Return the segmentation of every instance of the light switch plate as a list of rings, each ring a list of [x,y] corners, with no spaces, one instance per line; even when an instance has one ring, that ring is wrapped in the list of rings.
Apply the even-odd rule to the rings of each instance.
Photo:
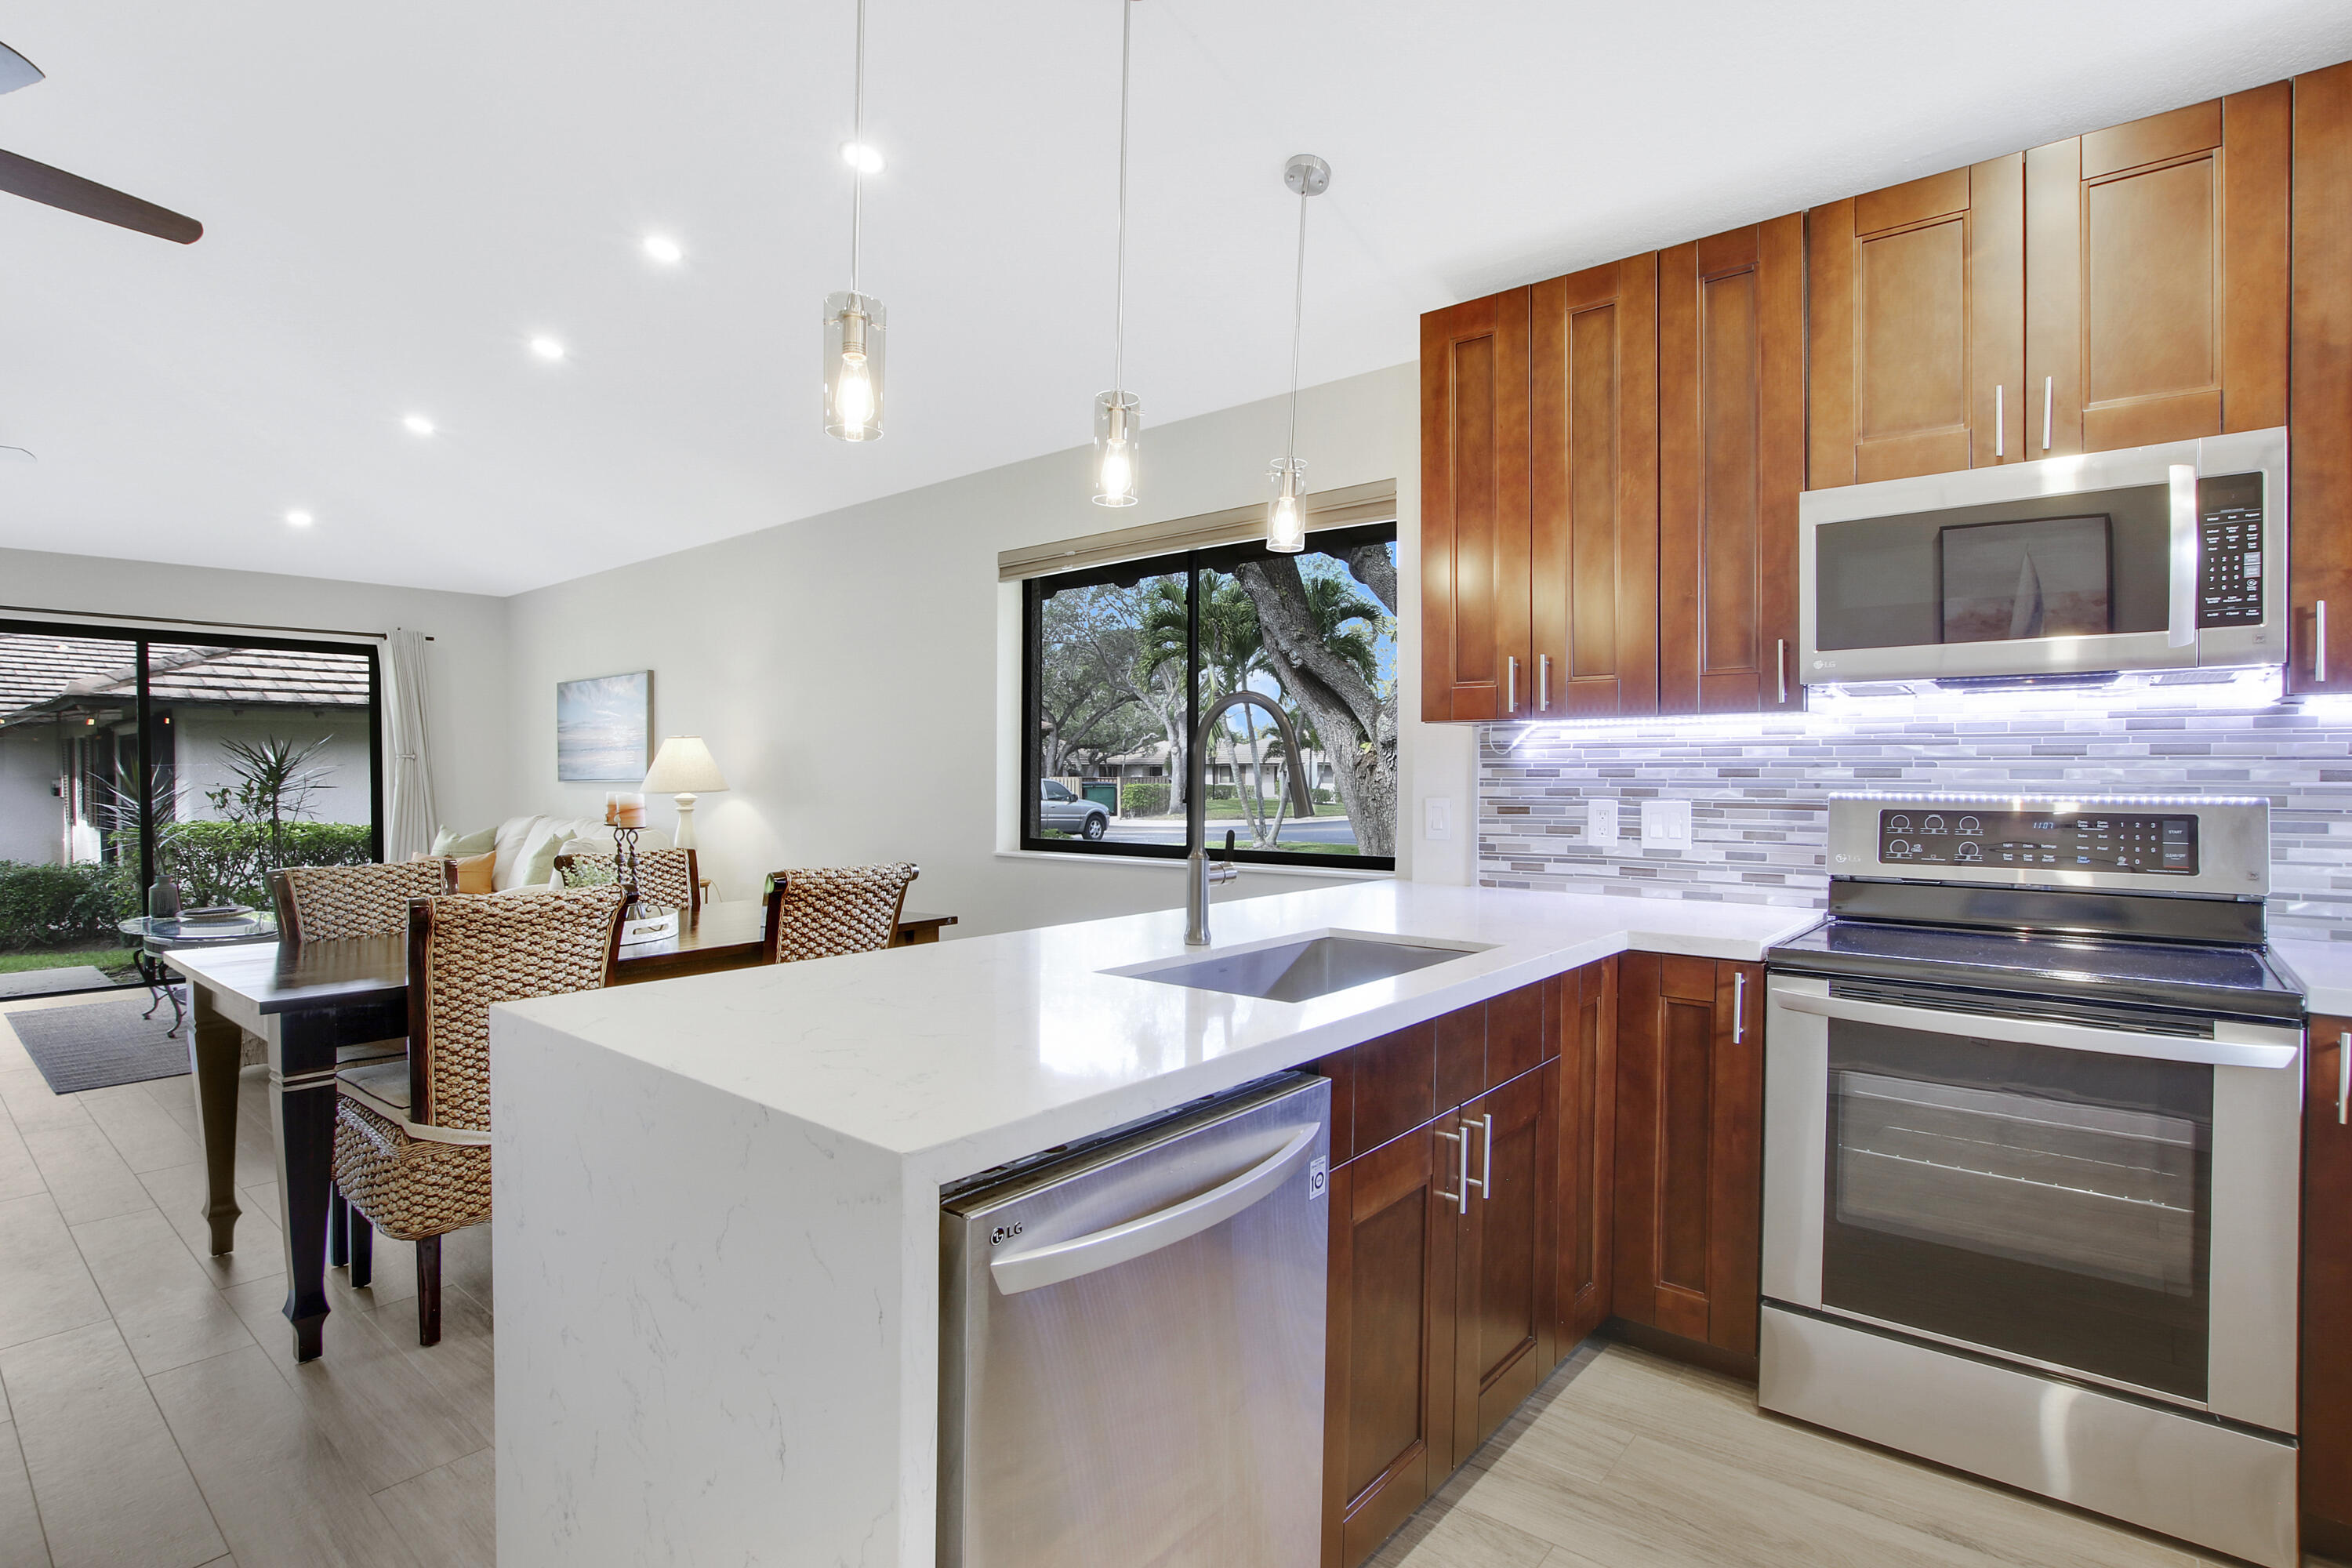
[[[1597,847],[1614,847],[1620,843],[1622,837],[1620,805],[1614,798],[1593,799],[1587,803],[1587,842]]]
[[[1451,797],[1424,797],[1424,837],[1431,840],[1447,840],[1453,837],[1453,801]]]
[[[1691,846],[1692,823],[1691,804],[1688,800],[1656,799],[1643,801],[1641,808],[1641,847],[1645,850],[1687,850]]]

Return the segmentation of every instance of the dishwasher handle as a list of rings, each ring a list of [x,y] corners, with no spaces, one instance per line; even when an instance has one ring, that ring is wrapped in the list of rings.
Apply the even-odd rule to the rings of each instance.
[[[1136,1259],[1201,1233],[1245,1210],[1273,1193],[1309,1157],[1323,1129],[1319,1122],[1296,1130],[1282,1148],[1262,1163],[1208,1191],[1167,1208],[1098,1232],[995,1258],[989,1266],[999,1291],[1012,1295],[1070,1280]]]

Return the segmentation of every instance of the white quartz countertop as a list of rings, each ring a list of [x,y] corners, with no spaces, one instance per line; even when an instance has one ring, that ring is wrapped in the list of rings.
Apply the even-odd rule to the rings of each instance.
[[[1186,950],[1178,910],[511,1004],[512,1011],[574,1037],[903,1158],[908,1175],[942,1182],[1211,1094],[1627,949],[1746,961],[1819,921],[1819,910],[1655,899],[1585,896],[1380,881],[1221,903],[1213,909],[1212,949]],[[1203,991],[1103,971],[1330,931],[1484,945],[1461,958],[1297,1005]]]
[[[2306,1011],[2312,1015],[2352,1016],[2352,942],[2289,939],[2270,942],[2270,953],[2305,984],[2306,994]]]

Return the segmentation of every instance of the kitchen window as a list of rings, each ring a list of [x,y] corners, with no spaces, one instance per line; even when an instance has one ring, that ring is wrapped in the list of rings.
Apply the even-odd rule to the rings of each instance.
[[[1238,862],[1393,869],[1397,805],[1396,524],[1385,521],[1310,531],[1305,552],[1276,555],[1258,542],[1223,543],[1025,578],[1024,584],[1024,814],[1020,837],[1024,849],[1177,859],[1184,854],[1188,751],[1202,709],[1244,687],[1278,702],[1300,740],[1300,756],[1290,756],[1264,710],[1246,705],[1226,714],[1205,761],[1209,846],[1219,854],[1231,832]],[[1293,806],[1293,771],[1304,773],[1315,810],[1302,818]]]

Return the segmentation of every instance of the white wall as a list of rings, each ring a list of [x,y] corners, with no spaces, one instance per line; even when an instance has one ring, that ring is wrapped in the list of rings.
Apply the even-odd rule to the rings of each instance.
[[[434,773],[441,816],[451,824],[493,822],[509,809],[507,726],[508,601],[491,596],[0,548],[0,617],[38,619],[27,608],[83,612],[104,616],[189,618],[226,623],[249,629],[307,627],[348,632],[383,632],[404,625],[427,633]]]
[[[1180,866],[1001,853],[1000,785],[1010,768],[1017,648],[1008,620],[1018,599],[997,584],[998,552],[1124,526],[1213,511],[1262,498],[1265,466],[1282,447],[1284,405],[1276,399],[1147,430],[1143,506],[1116,517],[1089,504],[1087,448],[1073,449],[520,595],[509,602],[511,742],[507,761],[519,808],[579,815],[600,809],[605,785],[560,785],[553,770],[554,685],[562,679],[653,668],[656,734],[701,733],[733,788],[702,799],[697,813],[703,863],[722,899],[752,895],[765,871],[793,866],[911,858],[924,868],[909,905],[961,915],[965,934],[1175,906],[1182,898]],[[1404,711],[1418,712],[1418,389],[1416,366],[1405,365],[1307,391],[1298,437],[1315,491],[1394,479],[1402,509]],[[1426,728],[1408,722],[1400,746],[1411,827],[1432,771],[1422,752],[1443,754],[1444,790],[1468,804],[1467,747],[1429,747]],[[1316,882],[1255,868],[1219,898],[1293,890]],[[1475,832],[1465,832],[1433,870],[1465,880]],[[1421,846],[1408,839],[1401,860],[1416,867]]]

